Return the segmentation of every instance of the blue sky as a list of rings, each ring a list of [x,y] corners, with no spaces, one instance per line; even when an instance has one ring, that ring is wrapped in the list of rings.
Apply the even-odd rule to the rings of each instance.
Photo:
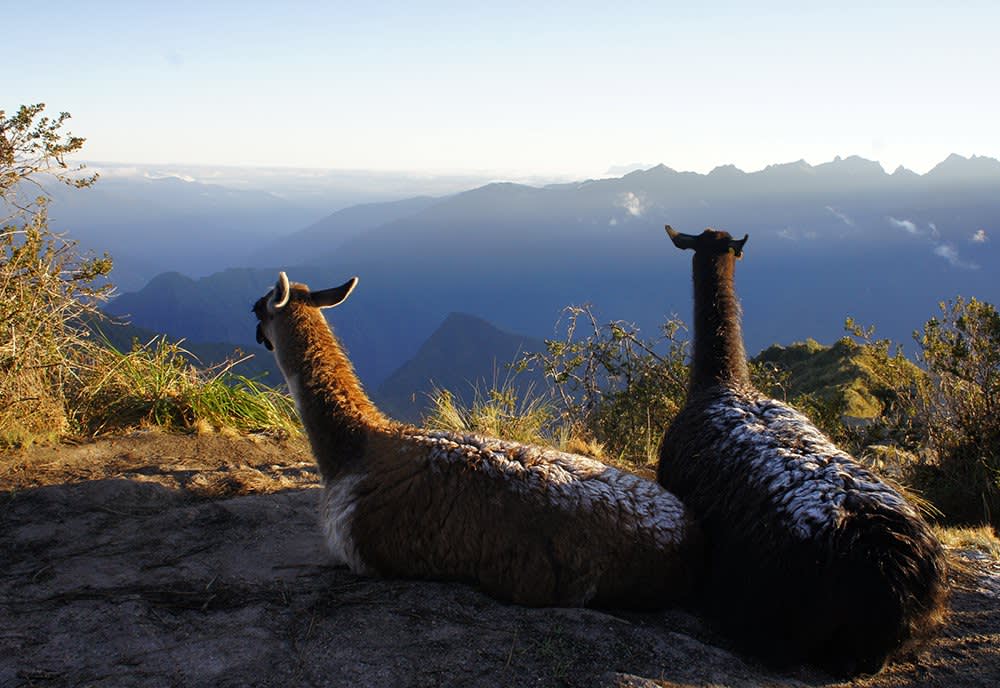
[[[1000,2],[906,3],[701,3],[493,3],[486,9],[470,3],[244,2],[93,2],[12,3],[3,10],[8,67],[0,79],[0,109],[36,101],[73,114],[72,131],[87,137],[86,158],[111,162],[217,164],[443,172],[488,171],[504,174],[602,175],[611,165],[664,163],[677,169],[705,172],[727,162],[747,170],[803,158],[814,164],[851,153],[924,172],[952,152],[1000,157],[1000,39]]]

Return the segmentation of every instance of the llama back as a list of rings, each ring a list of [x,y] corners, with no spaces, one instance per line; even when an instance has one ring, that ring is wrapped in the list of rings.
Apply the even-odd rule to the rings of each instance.
[[[876,671],[893,650],[922,635],[941,621],[937,614],[944,592],[944,552],[926,524],[902,495],[837,448],[801,414],[786,405],[753,392],[720,386],[693,396],[664,437],[658,479],[700,515],[711,541],[706,589],[708,608],[754,651],[774,662],[806,656],[842,674]]]
[[[478,581],[488,592],[521,604],[609,605],[633,607],[663,606],[685,600],[700,569],[698,529],[679,500],[659,485],[609,467],[594,460],[553,450],[474,435],[410,429],[400,431],[406,442],[388,436],[382,440],[397,448],[395,458],[372,463],[369,476],[359,484],[352,537],[364,562],[379,574]],[[373,450],[372,456],[387,455]]]

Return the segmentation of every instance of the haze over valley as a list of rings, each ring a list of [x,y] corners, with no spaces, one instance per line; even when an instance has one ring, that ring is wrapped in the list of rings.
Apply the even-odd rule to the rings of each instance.
[[[314,209],[262,190],[249,191],[175,178],[130,182],[114,179],[113,194],[90,196],[85,204],[64,203],[65,222],[85,245],[102,245],[115,256],[137,250],[173,270],[148,269],[126,259],[127,286],[107,310],[138,325],[195,342],[228,342],[267,356],[254,341],[249,304],[273,283],[278,270],[320,289],[357,274],[362,280],[349,306],[329,313],[365,383],[374,391],[403,366],[453,313],[469,314],[513,335],[538,341],[551,336],[564,305],[592,303],[599,318],[633,321],[650,336],[671,313],[690,321],[690,259],[668,244],[662,225],[696,233],[708,225],[751,237],[736,277],[744,308],[748,353],[812,337],[828,344],[842,336],[846,316],[877,327],[877,334],[909,345],[911,332],[936,313],[937,303],[960,294],[991,301],[1000,299],[995,228],[1000,227],[1000,162],[990,158],[952,155],[923,175],[900,169],[887,174],[878,163],[854,156],[814,166],[801,161],[774,165],[750,174],[728,165],[704,174],[676,171],[663,164],[607,178],[541,185],[490,183],[438,195],[423,194],[346,206],[317,219]],[[128,216],[127,232],[98,221],[124,207],[146,209]],[[482,360],[477,378],[493,365],[510,362]],[[79,208],[84,221],[76,226],[70,217]],[[178,223],[175,209],[185,208],[185,223]]]

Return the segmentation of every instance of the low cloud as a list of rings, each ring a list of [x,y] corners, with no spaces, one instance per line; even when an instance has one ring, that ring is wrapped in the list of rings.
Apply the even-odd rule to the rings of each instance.
[[[984,229],[978,229],[972,236],[971,241],[975,243],[984,243],[988,241],[989,237]]]
[[[888,219],[891,225],[904,230],[911,234],[915,235],[920,234],[920,232],[915,223],[909,220],[901,220],[890,216]]]
[[[814,240],[819,238],[819,234],[813,230],[801,230],[786,226],[786,227],[777,232],[777,236],[782,239],[791,241],[808,240]]]
[[[647,208],[642,198],[633,192],[626,192],[619,195],[617,205],[625,210],[634,217],[640,217]]]
[[[855,223],[849,216],[835,208],[831,206],[825,206],[825,209],[833,215],[840,220],[846,225],[850,227],[854,227]]]
[[[143,177],[147,179],[154,180],[173,178],[190,183],[197,182],[196,178],[186,174],[169,172],[160,173],[152,172],[144,172]]]
[[[934,254],[943,258],[952,266],[958,268],[975,270],[980,267],[976,264],[962,260],[957,249],[953,246],[949,244],[940,244],[934,248]]]
[[[953,244],[942,241],[942,236],[935,222],[928,222],[926,231],[910,219],[900,219],[890,216],[886,219],[893,226],[903,230],[908,234],[928,240],[932,247],[933,254],[945,260],[954,268],[970,270],[978,270],[980,265],[963,259],[958,250]],[[987,240],[984,230],[979,230],[970,237],[972,242],[981,243]]]

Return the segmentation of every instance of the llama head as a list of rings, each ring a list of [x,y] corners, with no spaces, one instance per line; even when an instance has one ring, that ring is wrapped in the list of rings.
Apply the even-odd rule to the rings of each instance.
[[[301,307],[320,309],[336,306],[346,300],[357,284],[359,278],[353,277],[340,286],[312,293],[306,285],[290,283],[285,272],[280,272],[275,287],[256,301],[252,309],[258,320],[255,339],[269,350],[274,350],[275,328],[286,319],[286,314]]]
[[[677,232],[669,225],[664,226],[667,233],[676,247],[682,249],[692,249],[697,253],[712,255],[721,255],[730,252],[737,258],[741,258],[744,244],[748,241],[748,233],[742,240],[735,240],[729,233],[708,228],[699,235],[690,235]]]

